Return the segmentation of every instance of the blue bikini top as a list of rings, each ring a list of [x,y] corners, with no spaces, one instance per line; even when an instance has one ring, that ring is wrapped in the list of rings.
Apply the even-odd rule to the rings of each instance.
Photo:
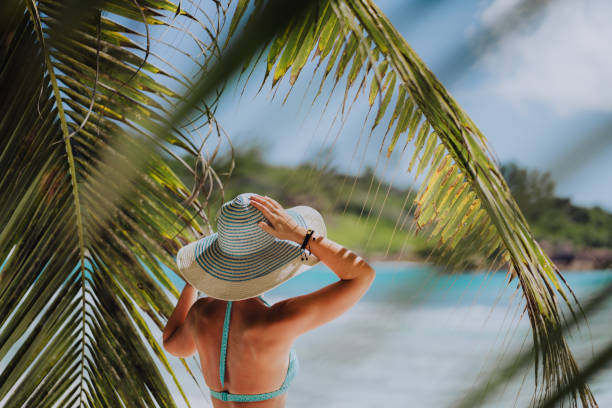
[[[231,394],[225,391],[221,392],[210,389],[211,396],[217,399],[225,401],[242,402],[261,401],[273,398],[286,392],[299,367],[296,351],[292,348],[289,355],[289,362],[286,376],[284,381],[280,388],[275,391],[257,394]],[[228,300],[225,316],[222,338],[220,362],[220,370],[219,368],[221,386],[224,386],[224,382],[227,350],[227,342],[228,336],[232,302]],[[261,296],[259,297],[266,305],[271,306]]]

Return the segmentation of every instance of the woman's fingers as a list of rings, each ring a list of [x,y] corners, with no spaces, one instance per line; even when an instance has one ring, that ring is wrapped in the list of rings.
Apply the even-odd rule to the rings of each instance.
[[[254,195],[250,197],[250,200],[261,204],[267,203],[267,202],[263,196],[255,195]]]
[[[251,196],[250,199],[251,203],[261,206],[263,206],[267,208],[267,202],[265,202],[261,196]]]
[[[259,204],[268,211],[268,212],[271,216],[273,214],[275,209],[273,205],[270,201],[265,199],[265,198],[260,196],[255,202]]]
[[[268,207],[277,209],[280,207],[282,208],[279,203],[278,203],[270,197],[268,196],[263,196],[261,200],[265,202],[270,206]]]
[[[277,208],[278,210],[282,210],[283,209],[282,205],[272,198],[270,197],[268,197],[273,206]]]
[[[272,210],[269,206],[269,204],[264,202],[260,202],[260,200],[256,200],[252,198],[251,197],[251,202],[254,207],[262,212],[266,218],[271,219],[273,215],[272,214]]]
[[[270,197],[257,195],[253,194],[250,198],[251,203],[256,209],[260,210],[269,223],[262,222],[264,221],[258,223],[259,227],[278,238],[285,239],[290,238],[292,231],[296,228],[297,224],[289,215],[278,202]]]
[[[255,208],[261,211],[265,218],[265,220],[258,223],[258,226],[264,230],[272,235],[276,236],[274,232],[277,231],[273,221],[274,217],[270,212],[266,205],[255,200],[252,200],[251,203]]]
[[[253,205],[254,203],[255,208],[259,209],[270,222],[279,223],[283,218],[283,207],[277,202],[271,198],[267,196],[260,196],[252,195],[251,198]]]
[[[271,232],[275,230],[270,226],[270,225],[263,221],[262,221],[258,223],[258,224],[263,230],[271,234],[273,233]]]

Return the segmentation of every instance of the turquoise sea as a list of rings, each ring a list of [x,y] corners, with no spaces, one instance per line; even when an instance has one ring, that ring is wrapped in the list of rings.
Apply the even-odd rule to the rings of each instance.
[[[295,344],[300,361],[300,370],[289,391],[287,401],[287,408],[326,407],[332,408],[419,407],[453,407],[472,389],[487,382],[495,369],[513,360],[520,349],[526,350],[532,341],[521,293],[516,290],[516,280],[509,285],[504,273],[448,275],[437,275],[429,267],[398,263],[373,263],[378,274],[370,290],[356,306],[338,319],[299,338]],[[580,365],[588,361],[597,350],[612,339],[612,300],[590,317],[588,326],[572,332],[568,341]],[[265,294],[265,298],[271,302],[312,291],[338,279],[323,263]],[[528,407],[533,390],[533,366],[495,391],[484,407]],[[564,276],[583,304],[590,294],[612,281],[612,270],[598,271],[565,272]],[[612,368],[608,369],[589,382],[600,407],[612,407]],[[199,388],[190,376],[182,375],[180,381],[196,406],[210,407],[209,396],[201,375],[195,372],[204,389]],[[172,366],[180,370],[178,359],[168,354]],[[189,365],[198,370],[196,359],[189,359]],[[182,281],[176,277],[177,286],[182,287]]]

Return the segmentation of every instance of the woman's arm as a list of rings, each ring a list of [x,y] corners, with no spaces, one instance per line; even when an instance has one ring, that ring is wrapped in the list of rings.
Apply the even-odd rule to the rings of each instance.
[[[279,315],[284,330],[298,336],[333,320],[337,318],[357,303],[369,289],[375,277],[375,270],[361,257],[354,252],[323,236],[315,234],[316,238],[310,245],[312,252],[336,274],[340,280],[311,293],[287,299],[278,303]],[[293,239],[296,243],[302,244],[306,230],[304,234],[300,233]]]
[[[274,315],[276,321],[270,323],[280,327],[281,331],[294,337],[324,324],[340,316],[356,303],[366,292],[375,278],[375,270],[361,257],[354,252],[331,240],[315,232],[312,237],[309,246],[313,254],[329,267],[340,279],[336,282],[311,293],[291,298],[277,303],[272,307],[278,310]],[[261,210],[271,224],[260,223],[260,227],[276,237],[293,241],[299,244],[303,241],[306,231],[303,227],[297,225],[277,202],[268,197],[252,196],[250,201],[256,208]]]
[[[163,331],[163,344],[165,349],[172,354],[178,357],[187,357],[195,353],[196,346],[190,330],[189,323],[187,317],[192,305],[197,301],[197,292],[195,288],[188,283],[186,283],[175,308],[170,317]]]

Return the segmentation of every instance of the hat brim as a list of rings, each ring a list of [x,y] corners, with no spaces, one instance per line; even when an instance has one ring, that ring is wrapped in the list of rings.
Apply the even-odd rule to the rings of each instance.
[[[292,241],[275,238],[273,242],[260,251],[244,256],[232,256],[222,251],[219,247],[217,239],[217,233],[213,233],[181,248],[177,254],[177,265],[183,279],[197,289],[214,298],[225,300],[241,300],[257,296],[300,274],[318,263],[319,259],[313,254],[308,256],[307,260],[302,261],[300,245]],[[301,227],[314,229],[319,235],[326,236],[326,228],[321,214],[310,206],[296,206],[285,210]]]

